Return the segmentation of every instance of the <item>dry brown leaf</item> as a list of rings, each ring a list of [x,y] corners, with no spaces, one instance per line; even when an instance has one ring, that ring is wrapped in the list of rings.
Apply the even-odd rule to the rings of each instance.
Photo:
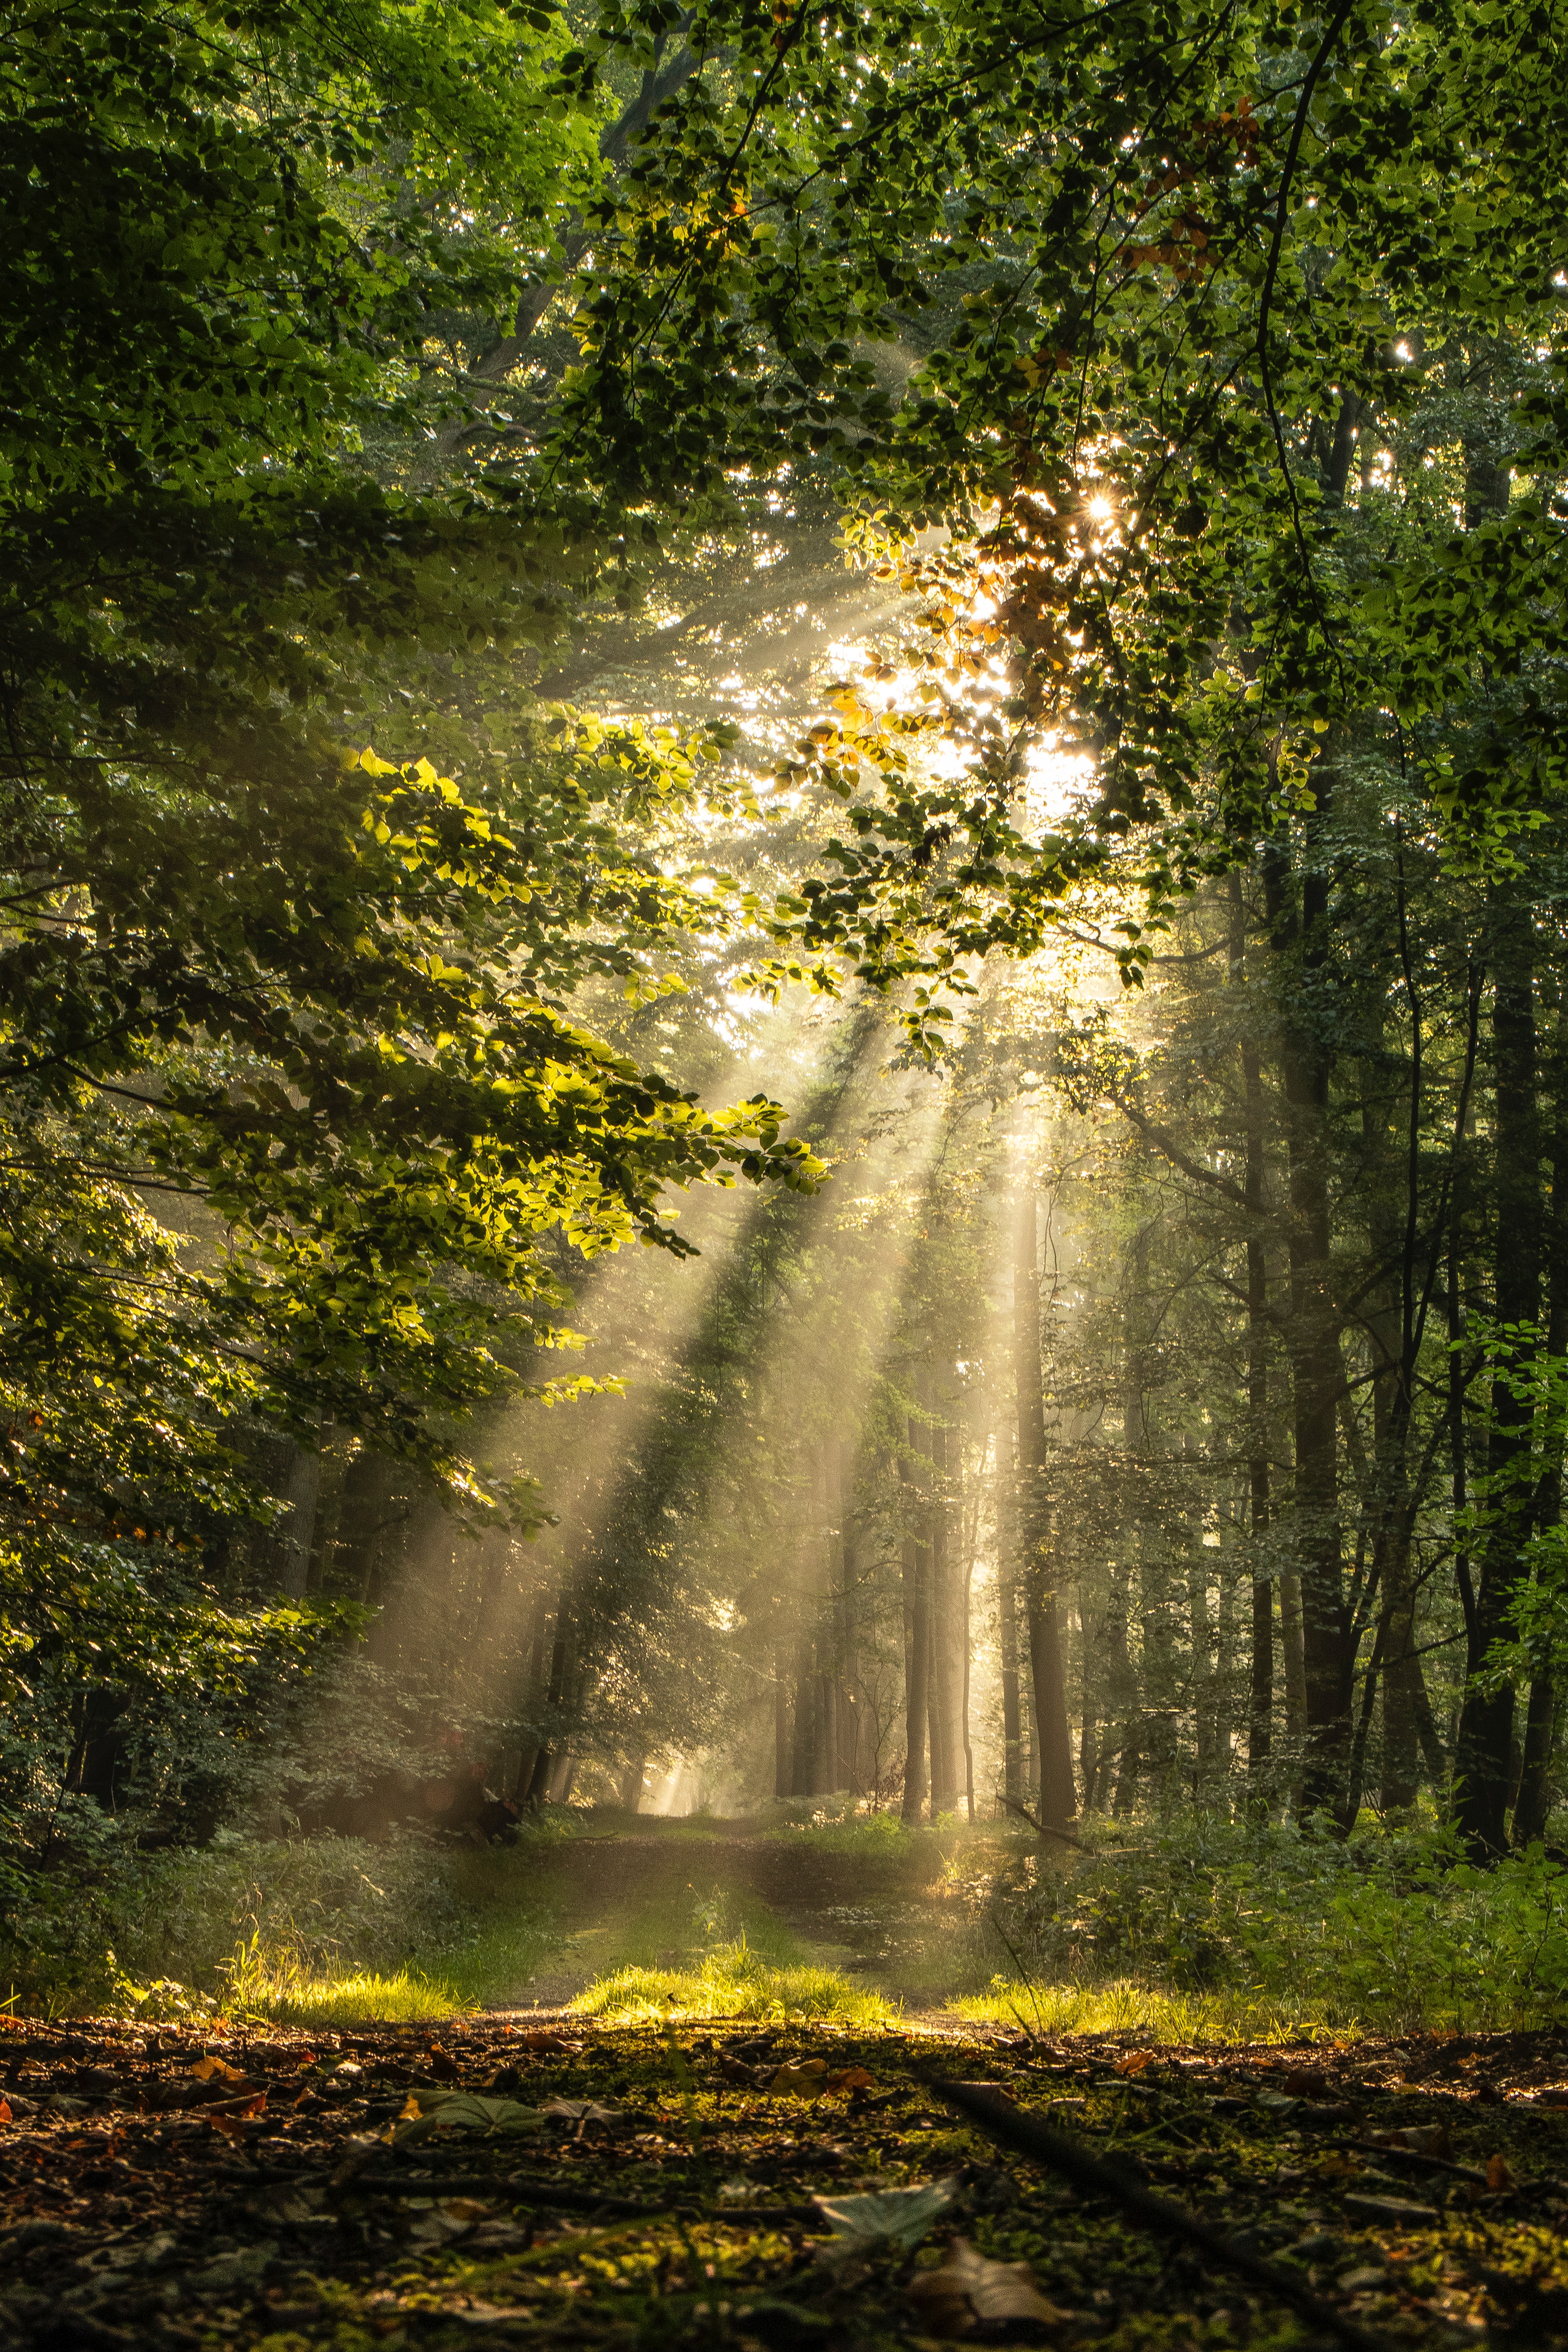
[[[1124,2076],[1132,2076],[1142,2073],[1153,2062],[1153,2053],[1149,2051],[1134,2051],[1123,2059],[1116,2063],[1115,2071]]]
[[[1331,2087],[1328,2076],[1323,2070],[1316,2068],[1293,2068],[1285,2073],[1282,2078],[1283,2089],[1295,2095],[1308,2097],[1323,2097],[1328,2095]]]
[[[980,2326],[1019,2321],[1046,2326],[1062,2325],[1069,2315],[1048,2302],[1038,2291],[1026,2263],[1004,2264],[979,2254],[966,2239],[954,2239],[941,2268],[918,2272],[908,2291],[922,2325],[938,2338],[953,2341],[970,2335]]]
[[[1380,2145],[1396,2148],[1401,2147],[1422,2155],[1446,2157],[1449,2151],[1449,2136],[1446,2124],[1429,2126],[1414,2126],[1393,2130],[1378,2136]]]
[[[772,2095],[791,2095],[812,2099],[820,2095],[826,2087],[827,2069],[825,2061],[817,2058],[796,2062],[788,2062],[776,2071],[769,2085]]]
[[[247,2137],[243,2130],[243,2120],[258,2116],[265,2110],[267,2103],[266,2093],[259,2093],[246,2101],[221,2109],[208,2110],[206,2119],[212,2127],[226,2137],[236,2140]]]
[[[1487,2162],[1487,2189],[1495,2193],[1511,2189],[1517,2186],[1516,2179],[1505,2157],[1500,2153],[1494,2153]]]
[[[868,2071],[861,2067],[848,2067],[827,2074],[823,2086],[827,2093],[841,2094],[875,2087],[874,2078]]]
[[[216,2056],[205,2055],[188,2070],[195,2078],[201,2081],[215,2079],[240,2083],[246,2079],[242,2069],[233,2067]]]

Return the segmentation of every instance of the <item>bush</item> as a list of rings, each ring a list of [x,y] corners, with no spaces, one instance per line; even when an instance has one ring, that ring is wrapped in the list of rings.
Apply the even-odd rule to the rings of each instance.
[[[1034,1870],[998,1897],[997,1923],[1030,1976],[1088,1985],[1127,1979],[1195,1993],[1237,1993],[1268,2010],[1395,2030],[1446,2024],[1470,2028],[1545,2021],[1568,2009],[1568,1874],[1537,1845],[1485,1871],[1467,1864],[1447,1832],[1362,1828],[1344,1843],[1310,1827],[1234,1824],[1192,1816],[1132,1831],[1130,1844],[1105,1843],[1067,1872]]]
[[[461,1952],[477,1930],[460,1883],[468,1856],[413,1838],[383,1846],[331,1835],[272,1842],[220,1832],[206,1848],[109,1853],[90,1884],[79,1874],[36,1874],[15,1894],[0,1937],[0,1973],[25,2005],[50,2010],[102,2008],[150,1993],[160,2013],[211,2009],[245,1950],[250,1964],[312,1981],[355,1971],[399,1970],[416,1953],[422,1960]]]

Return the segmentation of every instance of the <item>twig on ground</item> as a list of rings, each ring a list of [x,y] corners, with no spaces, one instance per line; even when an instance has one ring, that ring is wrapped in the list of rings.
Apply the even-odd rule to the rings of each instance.
[[[1388,2352],[1384,2340],[1347,2315],[1300,2280],[1152,2189],[1125,2168],[1104,2158],[1020,2108],[1005,2095],[985,2085],[928,2077],[928,2088],[1002,2143],[1051,2168],[1076,2189],[1109,2197],[1145,2227],[1196,2249],[1215,2266],[1234,2272],[1360,2352]]]
[[[364,2177],[354,2183],[354,2193],[402,2197],[489,2194],[514,2201],[572,2210],[608,2210],[624,2216],[653,2218],[679,2210],[711,2221],[821,2221],[816,2207],[810,2204],[720,2207],[708,2211],[689,2194],[661,2202],[627,2199],[584,2185],[580,2188],[537,2183],[521,2177],[475,2173],[434,2177]]]
[[[1485,2169],[1423,2151],[1364,2139],[1353,2139],[1345,2144],[1356,2151],[1402,2162],[1417,2169],[1445,2173],[1484,2185],[1488,2178]]]

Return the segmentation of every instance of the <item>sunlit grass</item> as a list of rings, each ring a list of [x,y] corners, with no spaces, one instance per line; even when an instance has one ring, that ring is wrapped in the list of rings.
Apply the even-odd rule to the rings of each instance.
[[[897,2013],[882,1997],[855,1985],[836,1970],[807,1965],[772,1965],[741,1937],[707,1953],[694,1967],[683,1969],[629,1965],[600,1978],[570,2004],[575,2013],[624,2023],[729,2018],[750,2020],[809,2019],[874,2027],[897,2022]]]
[[[446,2021],[463,2013],[468,2007],[452,1987],[405,1970],[387,1975],[365,1970],[340,1977],[300,1977],[246,2000],[246,2011],[275,2023],[318,2027],[351,2026],[373,2023],[418,2023]]]
[[[405,1966],[388,1973],[363,1968],[336,1972],[310,1967],[295,1952],[265,1949],[255,1937],[238,1948],[224,1969],[225,1985],[217,2000],[218,2012],[309,2027],[351,2026],[372,2023],[421,2023],[448,2020],[470,2007],[454,1985]]]
[[[1019,2026],[1040,2038],[1074,2034],[1097,2035],[1138,2031],[1158,2043],[1244,2043],[1355,2038],[1360,2029],[1237,1991],[1198,1993],[1160,1990],[1121,1979],[1097,1985],[1043,1985],[996,1977],[984,1992],[954,2000],[950,2005],[952,2013],[980,2022]]]

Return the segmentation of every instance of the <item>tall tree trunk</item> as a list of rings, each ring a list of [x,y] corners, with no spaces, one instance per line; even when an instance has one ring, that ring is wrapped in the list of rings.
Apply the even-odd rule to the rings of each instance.
[[[792,1748],[788,1685],[783,1642],[774,1642],[774,1793],[776,1798],[784,1799],[792,1793]]]
[[[565,1584],[562,1584],[557,1601],[545,1710],[545,1737],[536,1754],[526,1797],[534,1806],[547,1801],[556,1778],[557,1748],[564,1760],[563,1713],[572,1669],[572,1609]]]
[[[794,1717],[794,1750],[792,1759],[792,1794],[798,1799],[818,1794],[816,1776],[818,1755],[819,1683],[815,1665],[815,1645],[811,1631],[803,1631],[797,1640],[795,1661],[795,1690]]]
[[[966,1545],[963,1559],[962,1604],[962,1676],[960,1704],[960,1734],[963,1769],[963,1790],[967,1822],[973,1827],[976,1818],[973,1757],[970,1724],[972,1665],[972,1593],[974,1561],[973,1547]]]
[[[1568,1351],[1568,1040],[1565,1036],[1562,1004],[1556,1012],[1549,1073],[1552,1181],[1545,1230],[1547,1292],[1546,1344],[1550,1358],[1560,1359]],[[1559,1708],[1556,1677],[1544,1666],[1532,1678],[1528,1701],[1519,1789],[1511,1823],[1512,1843],[1521,1849],[1544,1835],[1550,1806],[1550,1777]],[[1543,1529],[1561,1523],[1563,1501],[1563,1431],[1552,1431],[1552,1454],[1542,1482],[1540,1521]]]
[[[864,1762],[860,1719],[862,1712],[859,1667],[858,1556],[858,1528],[855,1517],[854,1454],[847,1441],[840,1441],[834,1452],[841,1640],[840,1676],[842,1697],[839,1717],[839,1772],[837,1783],[858,1800],[864,1786]]]
[[[1010,1805],[1023,1803],[1024,1755],[1020,1706],[1017,1625],[1015,1573],[1016,1489],[1015,1430],[1010,1422],[998,1433],[999,1538],[996,1549],[996,1568],[1001,1696],[1003,1720],[1004,1791]]]
[[[915,1424],[911,1422],[907,1428],[907,1451],[900,1465],[909,1530],[902,1545],[902,1585],[905,1644],[906,1754],[901,1818],[910,1826],[921,1822],[927,1794],[926,1748],[930,1678],[930,1622],[927,1554],[915,1531],[921,1505],[915,1491],[913,1458],[917,1451]]]
[[[1015,1374],[1023,1566],[1036,1724],[1039,1744],[1039,1819],[1046,1829],[1068,1832],[1076,1818],[1077,1809],[1058,1602],[1048,1555],[1050,1521],[1045,1486],[1047,1454],[1039,1324],[1037,1205],[1033,1186],[1026,1181],[1018,1205],[1015,1231],[1014,1297]]]
[[[949,1432],[944,1423],[936,1423],[927,1436],[931,1463],[931,1818],[955,1811],[959,1793],[960,1751],[957,1697],[959,1612],[954,1584],[949,1478]]]
[[[1109,1787],[1112,1764],[1116,1768],[1111,1806],[1116,1816],[1123,1817],[1131,1811],[1135,1801],[1139,1757],[1137,1717],[1138,1687],[1129,1646],[1129,1593],[1131,1570],[1124,1555],[1110,1564],[1105,1629],[1107,1664],[1107,1696],[1111,1713],[1120,1727],[1114,1755],[1102,1759],[1100,1779]],[[1130,1533],[1123,1531],[1121,1549],[1124,1554]]]
[[[293,1445],[280,1498],[288,1507],[279,1527],[279,1549],[281,1556],[280,1591],[286,1599],[302,1599],[307,1594],[321,1478],[321,1451]]]
[[[1304,865],[1292,898],[1283,842],[1270,843],[1264,870],[1275,951],[1296,950],[1295,968],[1283,976],[1280,1057],[1286,1113],[1289,1296],[1285,1343],[1291,1370],[1294,1454],[1294,1548],[1298,1565],[1305,1728],[1300,1803],[1304,1811],[1337,1811],[1342,1797],[1349,1752],[1354,1643],[1343,1580],[1338,1461],[1338,1409],[1343,1381],[1339,1343],[1339,1311],[1331,1288],[1332,1227],[1327,1126],[1333,1058],[1322,994],[1329,971],[1330,876],[1326,836],[1334,802],[1332,772],[1323,765],[1313,771],[1318,809],[1309,823]]]
[[[1496,1320],[1502,1326],[1535,1325],[1540,1310],[1541,1172],[1537,1098],[1533,929],[1530,907],[1520,883],[1510,880],[1493,887],[1494,1189],[1497,1222],[1494,1294]],[[1469,1675],[1479,1676],[1494,1644],[1509,1632],[1509,1607],[1525,1572],[1524,1551],[1534,1515],[1529,1471],[1533,1411],[1500,1375],[1492,1385],[1488,1460],[1492,1498],[1468,1657]],[[1462,1708],[1456,1759],[1457,1821],[1472,1853],[1483,1858],[1502,1852],[1512,1767],[1515,1697],[1511,1683],[1484,1690],[1471,1681]],[[1515,1346],[1515,1361],[1522,1364],[1532,1351],[1523,1339]]]

